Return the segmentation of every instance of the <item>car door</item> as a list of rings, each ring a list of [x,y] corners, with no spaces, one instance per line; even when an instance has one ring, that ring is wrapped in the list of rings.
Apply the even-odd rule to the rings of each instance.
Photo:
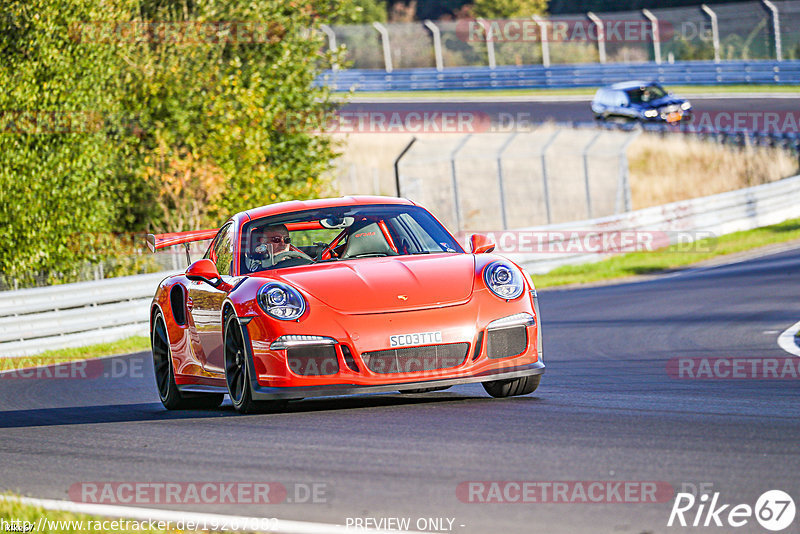
[[[216,374],[224,372],[224,356],[222,344],[222,326],[221,311],[227,292],[216,288],[206,282],[198,281],[190,281],[188,285],[188,299],[187,304],[192,320],[191,327],[194,331],[192,337],[194,350],[205,371]],[[204,257],[214,262],[222,279],[229,282],[232,272],[234,252],[234,226],[231,222],[222,227],[213,241]]]

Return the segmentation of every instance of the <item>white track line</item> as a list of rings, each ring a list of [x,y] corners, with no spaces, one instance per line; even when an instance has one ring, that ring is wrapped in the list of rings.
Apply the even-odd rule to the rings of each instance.
[[[341,525],[258,517],[237,516],[121,506],[74,502],[68,501],[8,496],[0,496],[0,500],[17,502],[52,510],[59,510],[83,514],[127,518],[143,521],[167,521],[177,524],[180,520],[184,523],[191,522],[202,525],[237,525],[239,529],[254,532],[267,532],[277,534],[353,534],[354,528]],[[359,528],[358,531],[370,534],[394,534],[413,531],[396,531],[367,530]]]
[[[800,348],[795,340],[795,336],[800,329],[800,322],[797,322],[779,335],[777,342],[782,349],[796,356],[800,356]]]

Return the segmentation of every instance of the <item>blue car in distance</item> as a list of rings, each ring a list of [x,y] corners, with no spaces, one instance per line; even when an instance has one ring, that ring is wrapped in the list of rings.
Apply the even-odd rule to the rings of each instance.
[[[671,94],[656,82],[630,81],[619,83],[599,89],[592,102],[592,110],[596,120],[616,122],[647,122],[678,123],[682,121],[690,121],[692,117],[692,106],[689,101]]]

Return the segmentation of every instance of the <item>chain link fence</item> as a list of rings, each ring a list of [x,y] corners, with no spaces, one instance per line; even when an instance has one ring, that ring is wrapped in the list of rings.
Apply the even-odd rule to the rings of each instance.
[[[397,163],[399,194],[425,206],[437,215],[447,227],[457,232],[515,228],[549,224],[599,217],[627,211],[630,207],[630,192],[626,148],[639,132],[580,130],[543,127],[530,132],[505,134],[479,134],[418,139]]]
[[[465,67],[543,65],[558,64],[667,62],[689,60],[717,60],[800,59],[800,0],[761,0],[748,2],[608,13],[591,13],[544,18],[536,17],[512,20],[463,19],[450,21],[335,26],[325,29],[330,47],[345,45],[347,67],[359,69],[385,69]]]

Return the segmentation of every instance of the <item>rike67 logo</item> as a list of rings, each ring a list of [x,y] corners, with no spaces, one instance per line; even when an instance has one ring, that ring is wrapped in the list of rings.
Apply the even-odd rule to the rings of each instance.
[[[754,507],[744,503],[734,505],[720,502],[720,492],[715,492],[710,496],[706,494],[700,495],[698,499],[691,493],[677,493],[667,525],[670,527],[674,525],[698,527],[716,526],[721,527],[726,526],[736,528],[742,527],[749,524],[753,518],[765,529],[776,532],[786,529],[794,520],[796,512],[795,504],[791,496],[782,490],[770,490],[763,493],[757,500]]]

